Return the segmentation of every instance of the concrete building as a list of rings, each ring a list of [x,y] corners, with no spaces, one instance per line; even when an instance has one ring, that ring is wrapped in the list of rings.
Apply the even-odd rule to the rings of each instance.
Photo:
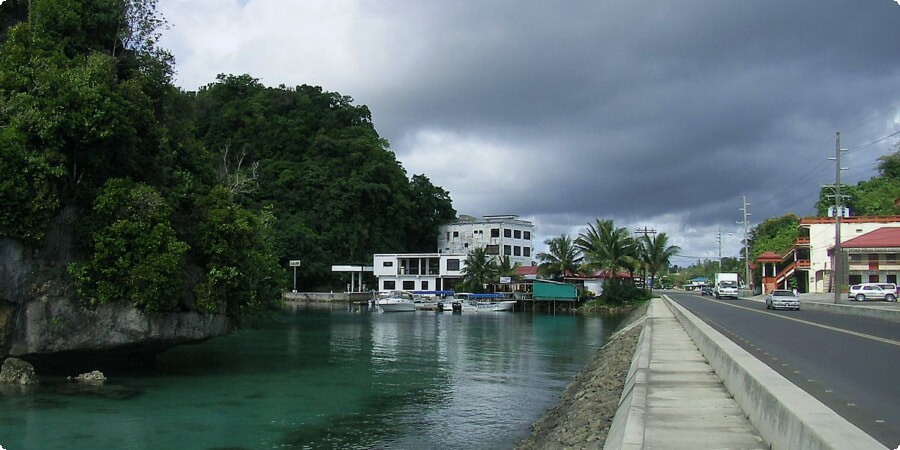
[[[523,266],[532,266],[534,227],[532,222],[518,219],[517,215],[498,215],[484,216],[481,220],[471,216],[461,215],[458,221],[441,227],[437,244],[437,253],[467,254],[475,248],[484,247],[488,255],[497,256],[509,256],[512,264],[518,263]]]
[[[377,279],[377,290],[382,292],[395,290],[418,291],[434,291],[453,290],[463,277],[462,270],[465,266],[467,254],[461,253],[416,253],[414,254],[374,254],[373,274]]]
[[[834,292],[835,284],[832,276],[834,264],[832,252],[835,235],[835,219],[823,217],[802,218],[799,227],[799,235],[792,249],[783,256],[780,264],[772,260],[770,270],[765,275],[774,274],[775,286],[787,289],[790,277],[795,277],[799,292],[824,293]],[[866,281],[877,278],[879,282],[886,282],[891,273],[889,268],[896,264],[896,253],[884,248],[868,253],[858,248],[854,250],[841,252],[849,259],[844,267],[848,267],[846,278],[838,284],[844,287],[854,282]],[[882,228],[900,228],[900,216],[880,216],[870,217],[861,216],[841,218],[841,239],[842,245]],[[874,266],[869,266],[869,261],[876,262]],[[878,258],[871,257],[862,255],[876,255]]]

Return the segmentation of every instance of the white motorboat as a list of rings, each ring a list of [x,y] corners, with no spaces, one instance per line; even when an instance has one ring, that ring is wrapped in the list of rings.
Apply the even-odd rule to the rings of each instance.
[[[515,306],[517,302],[514,300],[503,300],[499,301],[481,301],[477,302],[477,311],[481,312],[488,311],[514,311]]]
[[[378,298],[376,301],[380,309],[384,312],[414,312],[416,308],[414,300],[414,296],[410,293],[405,291],[392,291],[387,296]]]
[[[504,300],[505,294],[484,294],[460,293],[455,295],[453,301],[443,303],[444,311],[465,312],[483,312],[506,311],[513,311],[517,302],[514,300]]]

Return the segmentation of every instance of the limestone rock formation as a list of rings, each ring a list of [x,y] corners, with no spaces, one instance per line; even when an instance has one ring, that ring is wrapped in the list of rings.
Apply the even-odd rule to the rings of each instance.
[[[29,361],[41,371],[45,368],[69,373],[113,366],[147,364],[157,353],[177,345],[198,343],[210,338],[229,334],[235,325],[227,315],[190,311],[147,314],[129,305],[107,304],[92,308],[86,308],[74,300],[73,289],[65,268],[72,259],[74,252],[70,234],[61,231],[72,224],[60,223],[50,229],[40,249],[32,249],[14,239],[0,238],[0,357],[11,356]],[[64,213],[58,220],[65,220]]]
[[[0,369],[0,383],[5,383],[23,385],[37,384],[39,382],[33,366],[27,362],[17,358],[7,358]]]

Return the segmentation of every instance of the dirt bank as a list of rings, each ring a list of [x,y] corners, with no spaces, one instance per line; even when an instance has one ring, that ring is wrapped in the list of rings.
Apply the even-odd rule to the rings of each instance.
[[[635,352],[639,335],[643,326],[642,322],[629,330],[619,332],[596,354],[582,371],[578,373],[562,393],[558,404],[532,425],[532,435],[518,444],[516,448],[520,450],[543,449],[598,449],[602,448],[617,408],[629,368]],[[645,303],[636,309],[623,323],[621,330],[644,317],[649,303]]]

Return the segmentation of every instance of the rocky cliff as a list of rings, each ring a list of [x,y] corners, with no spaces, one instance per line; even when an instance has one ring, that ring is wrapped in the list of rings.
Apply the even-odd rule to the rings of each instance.
[[[94,369],[148,363],[157,353],[177,345],[198,343],[213,337],[225,335],[233,330],[233,322],[226,315],[191,312],[174,312],[149,315],[127,305],[109,304],[88,310],[75,301],[65,268],[66,264],[72,260],[73,248],[70,235],[62,231],[69,224],[63,214],[44,240],[43,248],[33,249],[13,239],[0,238],[0,360],[10,355],[33,363],[38,370],[71,373]]]

